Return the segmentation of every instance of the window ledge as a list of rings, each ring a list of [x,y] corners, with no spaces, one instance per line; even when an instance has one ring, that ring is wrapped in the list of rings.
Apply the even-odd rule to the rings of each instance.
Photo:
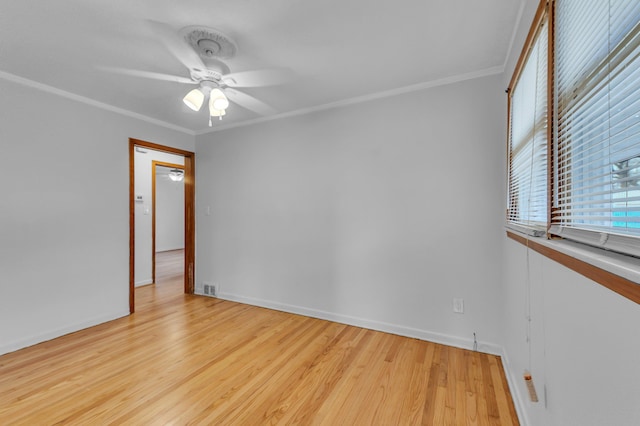
[[[568,240],[549,240],[543,237],[531,237],[508,228],[506,232],[508,237],[563,265],[640,304],[640,258],[619,254]]]

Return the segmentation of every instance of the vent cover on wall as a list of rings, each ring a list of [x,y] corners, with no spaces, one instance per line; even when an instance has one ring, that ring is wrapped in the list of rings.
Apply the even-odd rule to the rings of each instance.
[[[214,285],[208,284],[204,284],[204,295],[211,296],[216,296],[216,286]]]

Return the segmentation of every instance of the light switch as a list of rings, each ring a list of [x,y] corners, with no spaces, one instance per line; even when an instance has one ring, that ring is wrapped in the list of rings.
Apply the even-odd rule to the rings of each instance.
[[[144,215],[149,215],[150,212],[150,208],[147,206],[145,206],[144,209]]]
[[[464,300],[461,298],[454,298],[453,301],[453,312],[463,314],[464,312]]]

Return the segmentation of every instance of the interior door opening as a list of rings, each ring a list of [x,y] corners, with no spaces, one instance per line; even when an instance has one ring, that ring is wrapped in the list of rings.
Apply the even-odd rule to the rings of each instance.
[[[195,153],[136,139],[129,139],[130,177],[130,210],[129,219],[130,223],[129,286],[129,301],[130,313],[135,312],[135,287],[156,282],[156,203],[157,177],[155,171],[157,167],[172,167],[169,171],[182,172],[184,214],[183,212],[184,292],[191,295],[194,291],[195,243]],[[149,152],[154,153],[146,158],[136,155],[136,151]],[[149,192],[142,183],[146,176],[150,179]],[[142,229],[148,229],[150,240],[148,246]],[[161,158],[163,154],[165,158],[175,160],[170,162],[152,158]]]
[[[151,160],[151,176],[152,180],[151,193],[152,199],[151,206],[151,254],[152,258],[151,267],[152,280],[153,284],[157,284],[157,258],[160,253],[171,251],[184,251],[184,165],[155,160]],[[173,256],[161,255],[165,261],[175,257],[179,253],[174,253]],[[165,265],[166,261],[160,264]]]

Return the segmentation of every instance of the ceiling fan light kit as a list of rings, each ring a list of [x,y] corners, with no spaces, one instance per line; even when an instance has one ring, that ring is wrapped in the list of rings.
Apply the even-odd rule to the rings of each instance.
[[[211,91],[210,96],[210,105],[213,109],[218,110],[224,110],[229,107],[229,102],[225,95],[219,88],[216,88]]]
[[[220,110],[210,109],[210,117],[221,117],[227,114],[225,110]]]
[[[209,125],[211,128],[211,117],[218,117],[220,121],[225,114],[226,116],[226,109],[229,105],[229,101],[224,94],[219,88],[215,88],[211,90],[209,101],[209,113],[210,111]]]
[[[183,97],[183,101],[192,111],[199,111],[209,96],[209,126],[212,126],[211,117],[223,118],[231,101],[259,115],[271,115],[277,113],[272,107],[237,88],[273,86],[285,83],[290,75],[283,69],[271,69],[234,72],[220,59],[230,59],[236,56],[237,46],[233,40],[216,29],[200,26],[188,26],[176,32],[167,24],[154,21],[147,21],[152,30],[161,40],[167,48],[189,71],[189,78],[147,71],[110,67],[100,67],[104,70],[133,76],[173,82],[183,84],[196,84],[200,87],[191,90]]]
[[[209,81],[200,81],[200,87],[192,90],[183,98],[183,102],[191,109],[198,112],[201,108],[205,98],[216,86],[216,83]]]
[[[197,88],[192,90],[183,98],[183,102],[191,109],[195,111],[199,111],[204,101],[205,94],[199,89]]]

